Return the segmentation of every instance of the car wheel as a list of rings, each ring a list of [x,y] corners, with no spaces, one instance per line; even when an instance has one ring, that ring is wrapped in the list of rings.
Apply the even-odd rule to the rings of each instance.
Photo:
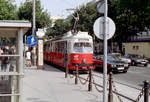
[[[123,73],[127,73],[127,70],[124,70]]]
[[[132,65],[132,66],[136,66],[136,64],[133,60]]]
[[[146,67],[149,65],[147,64],[143,65]]]

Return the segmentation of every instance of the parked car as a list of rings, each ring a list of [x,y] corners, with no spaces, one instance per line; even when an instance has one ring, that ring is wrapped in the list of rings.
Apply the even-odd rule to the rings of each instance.
[[[129,65],[126,63],[125,63],[118,58],[118,57],[110,55],[108,55],[107,58],[107,67],[108,73],[111,72],[122,72],[126,73],[128,71]],[[103,71],[103,62],[104,64],[103,60],[103,56],[98,56],[92,61],[94,61],[95,69],[99,71]]]
[[[131,65],[134,65],[135,66],[139,64],[141,65],[148,66],[148,62],[149,64],[148,60],[144,59],[142,56],[135,54],[125,54],[125,58],[126,57],[131,59]]]
[[[122,61],[126,63],[128,63],[128,65],[131,65],[131,59],[124,56],[119,53],[111,53],[108,55],[112,55],[117,57]]]
[[[125,61],[124,62],[129,64],[130,66],[131,64],[131,59],[129,58],[123,57],[125,56],[120,56],[121,61]]]

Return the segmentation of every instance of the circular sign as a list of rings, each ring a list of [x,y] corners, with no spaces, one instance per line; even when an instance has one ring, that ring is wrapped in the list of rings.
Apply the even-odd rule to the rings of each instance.
[[[102,2],[98,3],[96,8],[98,12],[103,14],[104,13],[104,9],[105,5],[103,4],[105,4],[103,0]]]
[[[104,38],[104,21],[105,21],[104,17],[99,17],[95,22],[93,27],[94,31],[94,33],[98,38],[103,40]],[[113,38],[111,37],[114,35],[116,28],[115,24],[111,18],[107,17],[106,22],[106,29],[107,39]]]
[[[44,30],[42,29],[38,29],[38,32],[37,30],[36,35],[40,38],[42,38],[45,34]]]
[[[33,47],[37,45],[38,41],[36,37],[32,35],[30,36],[28,36],[27,39],[27,45]]]

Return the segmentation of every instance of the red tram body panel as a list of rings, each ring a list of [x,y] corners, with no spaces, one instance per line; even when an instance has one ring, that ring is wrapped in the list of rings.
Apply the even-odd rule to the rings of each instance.
[[[78,69],[81,70],[87,70],[91,68],[93,68],[93,41],[91,36],[86,32],[78,32],[78,33],[74,35],[70,32],[68,32],[68,33],[61,37],[49,40],[44,43],[44,61],[49,62],[56,65],[64,67],[68,67],[69,70],[76,70],[76,66],[78,66]]]

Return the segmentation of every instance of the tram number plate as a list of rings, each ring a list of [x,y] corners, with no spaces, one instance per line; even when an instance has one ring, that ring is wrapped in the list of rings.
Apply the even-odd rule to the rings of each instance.
[[[82,67],[81,69],[88,69],[86,67]]]

